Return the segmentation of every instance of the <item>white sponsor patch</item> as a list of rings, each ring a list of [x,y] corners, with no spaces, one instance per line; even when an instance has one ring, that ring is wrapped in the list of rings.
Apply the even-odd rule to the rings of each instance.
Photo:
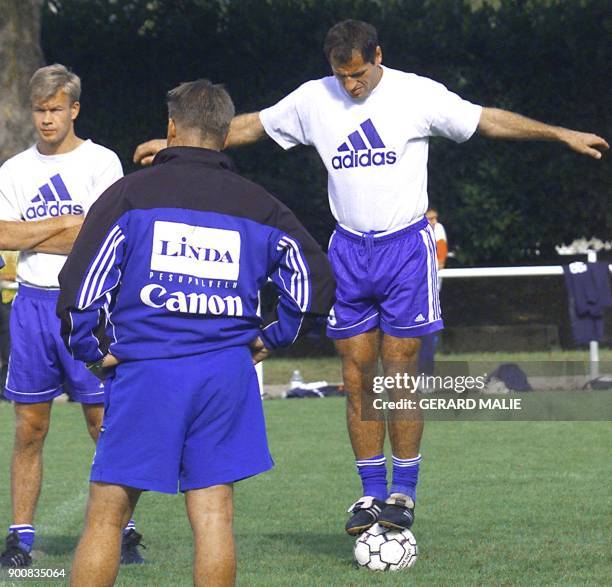
[[[194,226],[182,223],[162,221],[156,221],[154,225],[154,233],[151,260],[151,269],[155,271],[178,273],[203,278],[237,281],[239,274],[240,252],[241,239],[239,231]]]

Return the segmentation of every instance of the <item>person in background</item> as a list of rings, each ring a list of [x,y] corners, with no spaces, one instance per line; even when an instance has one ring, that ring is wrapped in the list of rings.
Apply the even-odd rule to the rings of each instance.
[[[59,63],[36,70],[29,83],[32,117],[38,136],[35,145],[9,159],[0,168],[0,249],[20,251],[16,274],[19,288],[11,309],[10,333],[11,341],[8,375],[4,395],[14,403],[16,423],[11,472],[12,521],[0,560],[1,567],[25,567],[32,563],[31,553],[35,539],[34,517],[42,486],[43,470],[43,446],[49,429],[53,399],[65,392],[75,401],[81,403],[88,431],[95,443],[98,437],[102,419],[104,396],[104,385],[68,353],[60,338],[60,323],[54,311],[59,294],[58,275],[77,236],[85,215],[95,200],[113,183],[123,175],[120,160],[114,152],[89,140],[84,140],[75,135],[75,123],[80,111],[81,82],[78,76]],[[141,538],[131,521],[124,534],[123,563],[144,562],[137,548]]]
[[[437,269],[439,270],[444,269],[448,252],[448,245],[446,232],[444,227],[438,220],[438,213],[437,209],[431,207],[426,211],[426,216],[433,229],[436,249]],[[433,375],[434,371],[435,351],[439,341],[439,332],[427,334],[421,337],[421,345],[419,350],[418,367],[418,372],[427,375]],[[441,276],[438,276],[438,293],[441,290],[442,280]],[[427,390],[426,385],[422,390]]]
[[[444,269],[448,253],[448,247],[447,236],[445,228],[438,220],[438,211],[434,208],[429,208],[426,213],[426,216],[434,231],[434,235],[436,243],[436,253],[438,270]]]

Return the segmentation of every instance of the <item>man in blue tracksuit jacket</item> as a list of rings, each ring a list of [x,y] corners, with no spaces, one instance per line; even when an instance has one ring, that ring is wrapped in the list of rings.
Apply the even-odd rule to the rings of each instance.
[[[185,492],[187,511],[194,531],[196,584],[232,585],[236,574],[232,531],[232,483],[267,470],[273,465],[267,445],[264,418],[253,364],[275,347],[291,344],[314,315],[326,315],[333,302],[334,284],[325,254],[288,209],[260,187],[237,175],[221,150],[235,109],[223,87],[200,80],[182,85],[168,93],[168,148],[158,154],[152,168],[129,175],[111,186],[93,206],[59,278],[61,293],[58,303],[63,338],[74,357],[107,374],[104,421],[92,467],[90,493],[85,529],[76,553],[70,584],[91,586],[112,584],[118,571],[121,532],[142,490]],[[258,292],[270,277],[280,294],[274,314],[263,321],[257,314]]]

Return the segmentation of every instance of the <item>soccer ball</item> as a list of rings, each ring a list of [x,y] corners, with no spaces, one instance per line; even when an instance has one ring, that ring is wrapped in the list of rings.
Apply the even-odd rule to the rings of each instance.
[[[375,524],[357,538],[353,555],[359,567],[377,571],[397,571],[412,566],[416,561],[418,553],[418,547],[414,536],[409,530],[397,531]]]

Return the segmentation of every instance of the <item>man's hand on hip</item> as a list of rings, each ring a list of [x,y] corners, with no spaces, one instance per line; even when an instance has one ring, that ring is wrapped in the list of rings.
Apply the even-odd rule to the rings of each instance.
[[[110,353],[107,353],[104,357],[94,362],[86,364],[87,369],[100,380],[104,381],[108,375],[109,369],[113,368],[118,365],[120,361],[114,356]]]
[[[270,350],[266,348],[264,343],[260,336],[252,341],[249,346],[251,351],[253,363],[255,365],[264,360],[268,358],[270,354]]]

